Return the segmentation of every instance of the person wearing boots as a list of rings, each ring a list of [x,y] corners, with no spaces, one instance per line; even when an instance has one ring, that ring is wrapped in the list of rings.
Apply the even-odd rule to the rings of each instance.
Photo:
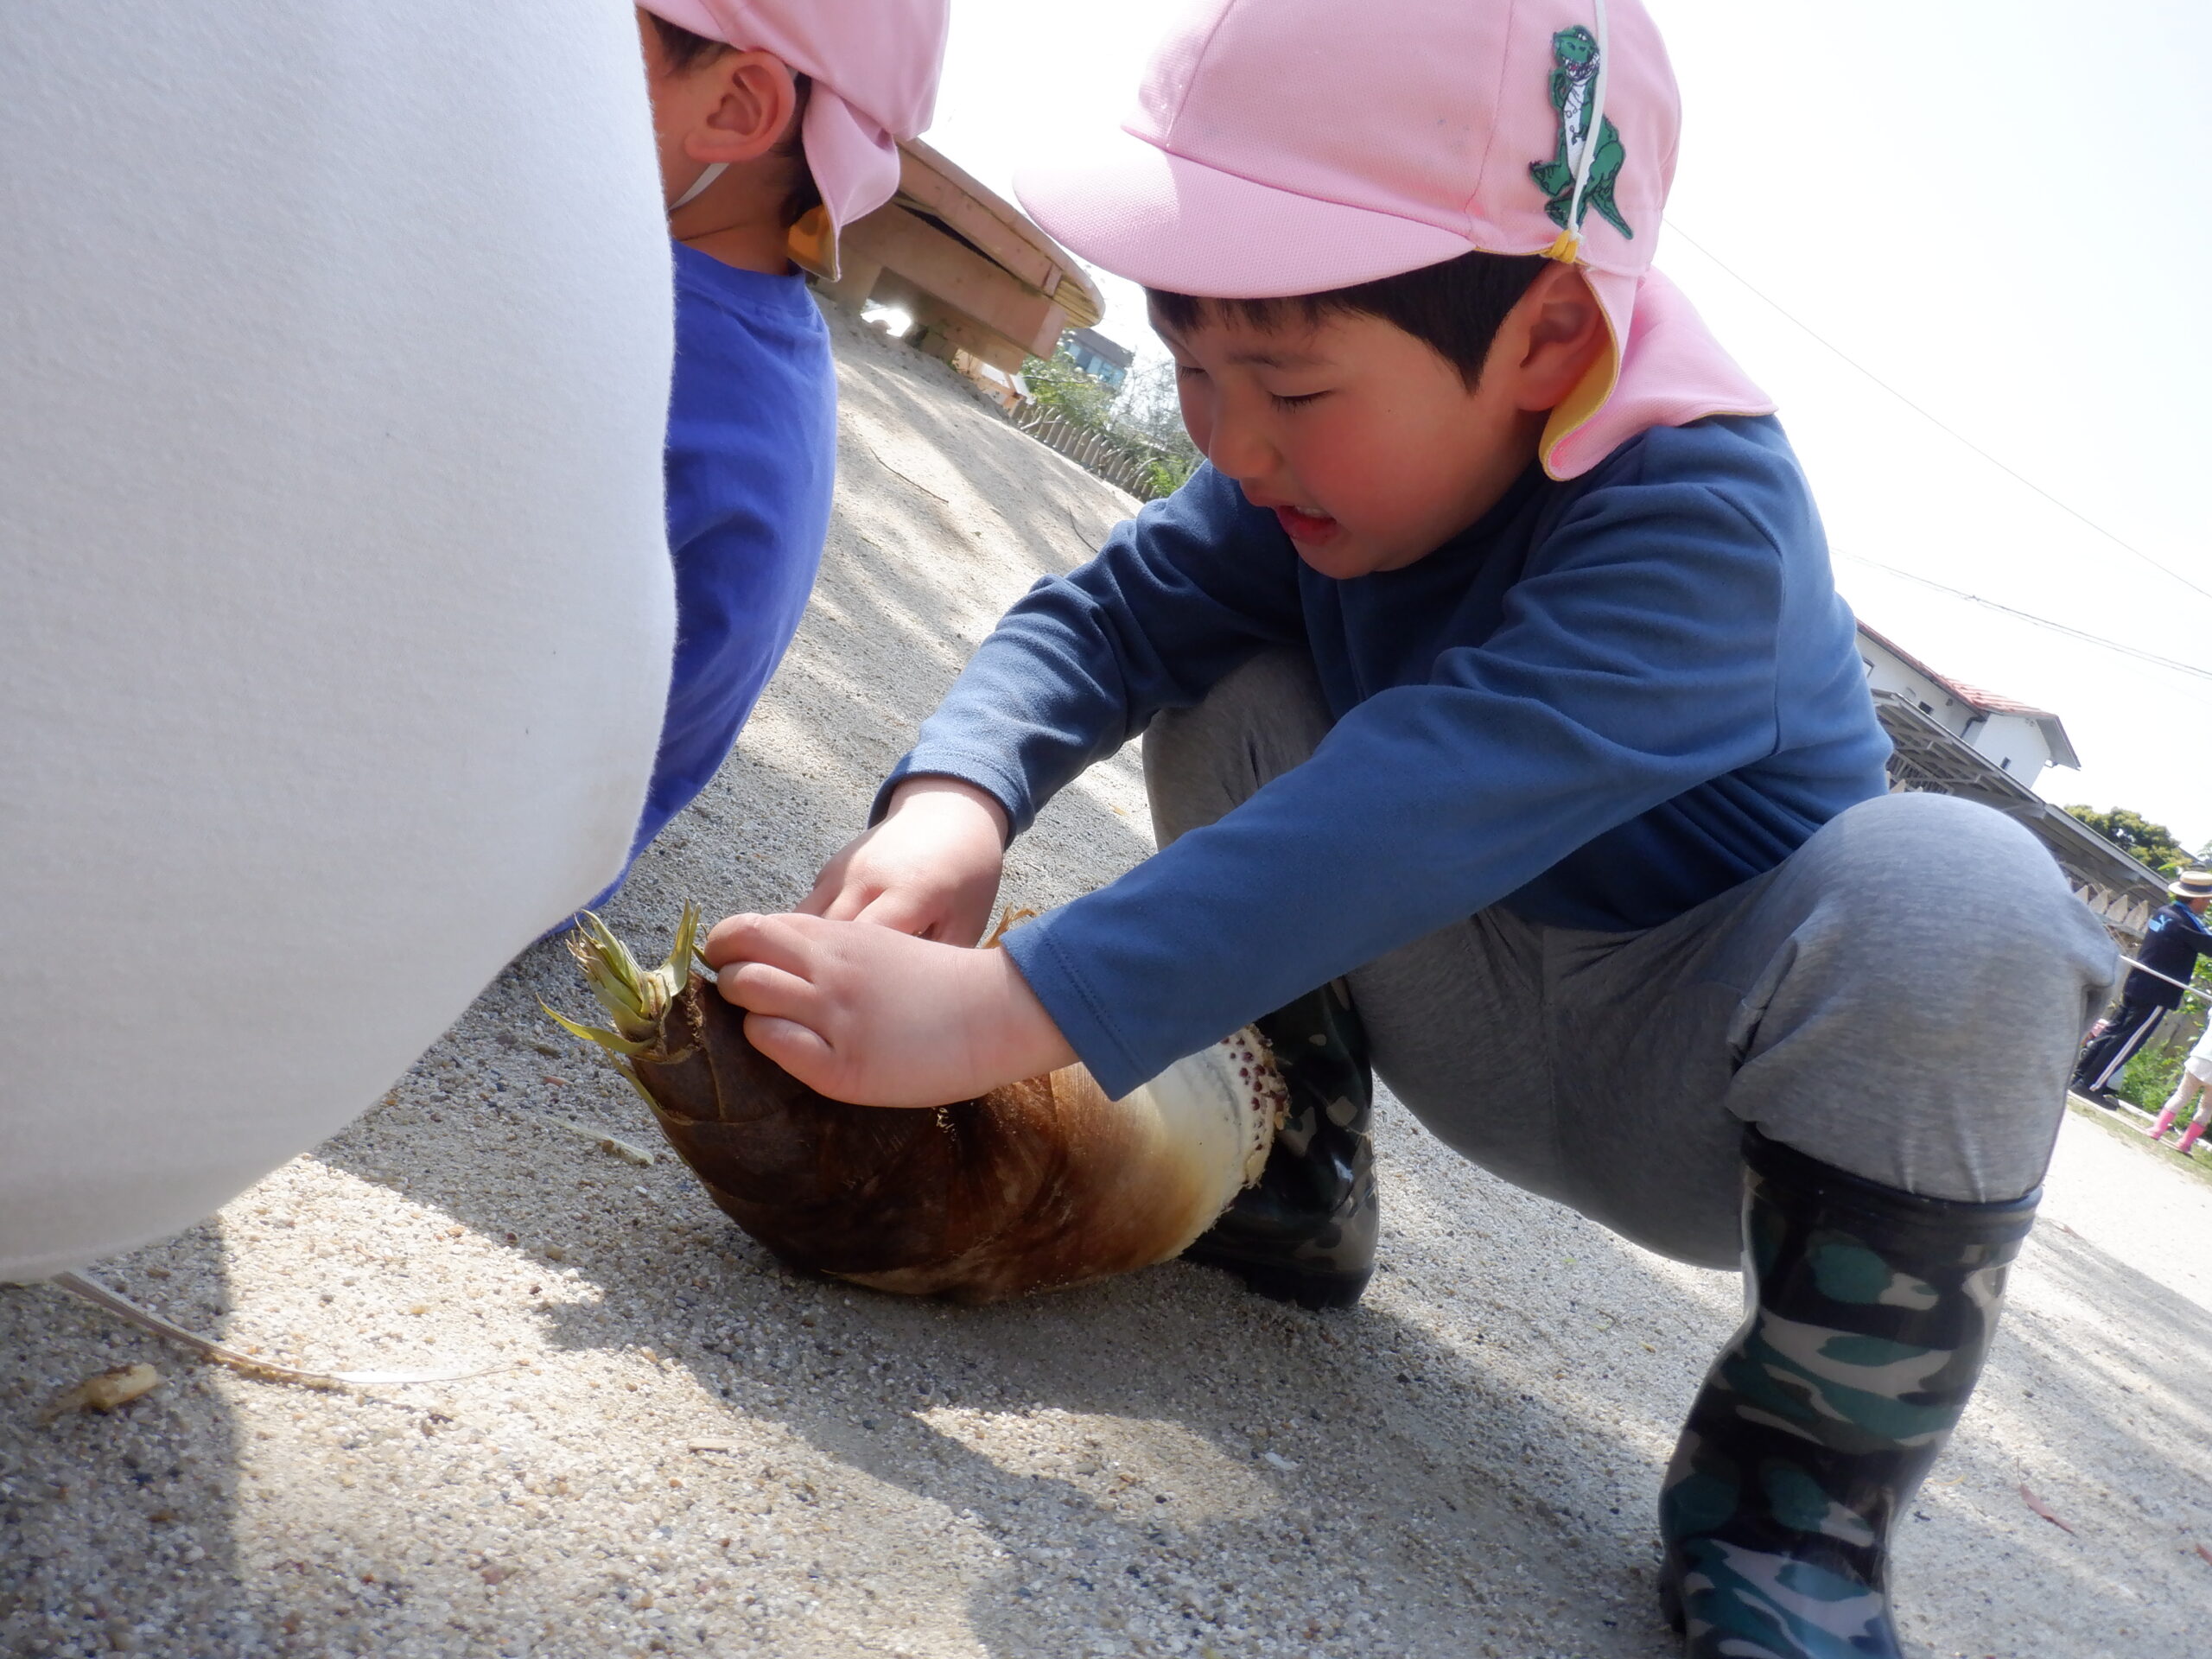
[[[2168,885],[2171,901],[2150,918],[2139,960],[2143,966],[2129,972],[2121,988],[2120,1006],[2079,1055],[2070,1086],[2111,1111],[2120,1104],[2111,1090],[2128,1061],[2150,1041],[2166,1014],[2178,1008],[2199,956],[2212,951],[2212,935],[2202,918],[2212,899],[2212,870],[2193,868],[2183,872]]]
[[[2212,1082],[2212,1023],[2185,1058],[2182,1074],[2148,1134],[2154,1141],[2161,1141],[2193,1097],[2198,1103],[2181,1137],[2177,1150],[2189,1156],[2212,1120],[2212,1090],[2206,1086]]]
[[[1082,257],[1146,287],[1205,467],[1115,531],[1089,563],[1035,585],[986,640],[880,792],[873,827],[830,862],[798,914],[725,919],[704,950],[756,1046],[825,1094],[874,1106],[935,1106],[1080,1058],[1114,1096],[1255,1020],[1284,1070],[1293,1104],[1262,1175],[1192,1251],[1270,1294],[1340,1306],[1360,1294],[1377,1250],[1370,1077],[1467,1158],[1680,1261],[1746,1267],[1750,1311],[1694,1397],[1659,1498],[1663,1604],[1694,1659],[1896,1659],[1887,1539],[1974,1390],[2057,1129],[2075,1044],[2117,972],[2113,946],[2037,842],[1998,812],[1937,794],[1886,792],[1887,753],[1805,479],[1767,400],[1652,264],[1677,146],[1678,99],[1659,35],[1637,0],[1369,0],[1351,22],[1338,0],[1208,0],[1159,48],[1128,122],[1033,164],[1016,186],[1031,215]],[[978,950],[1007,842],[1054,793],[1140,733],[1159,851],[1122,877]],[[1577,1122],[1589,1099],[1613,1107],[1602,1136]]]

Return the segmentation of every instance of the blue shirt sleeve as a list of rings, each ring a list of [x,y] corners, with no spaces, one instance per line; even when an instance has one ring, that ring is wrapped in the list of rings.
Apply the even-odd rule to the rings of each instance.
[[[951,775],[988,791],[1007,809],[1013,835],[1027,830],[1045,802],[1090,766],[1113,754],[1162,709],[1194,704],[1215,682],[1261,648],[1302,638],[1298,575],[1278,531],[1272,543],[1258,535],[1238,487],[1207,467],[1171,498],[1149,504],[1115,529],[1094,559],[1065,576],[1041,579],[1009,611],[976,652],[879,791],[872,817],[880,818],[896,784],[918,773]]]
[[[1311,758],[1214,824],[1188,834],[1121,880],[1007,937],[1017,963],[1068,1039],[1110,1092],[1121,1093],[1255,1016],[1423,934],[1502,899],[1574,848],[1696,785],[1757,760],[1777,742],[1775,650],[1783,564],[1775,548],[1725,498],[1707,488],[1592,490],[1548,537],[1541,564],[1512,589],[1503,626],[1482,645],[1445,650],[1427,682],[1386,690],[1347,713]]]

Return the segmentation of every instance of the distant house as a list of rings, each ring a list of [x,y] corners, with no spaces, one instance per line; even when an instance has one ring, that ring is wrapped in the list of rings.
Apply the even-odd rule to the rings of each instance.
[[[1863,623],[1859,626],[1859,648],[1871,690],[1897,695],[2031,790],[2050,765],[2078,769],[2080,761],[2057,715],[1943,676]]]
[[[1119,391],[1135,359],[1133,352],[1087,327],[1069,331],[1062,338],[1061,346],[1079,368],[1108,388]]]
[[[1978,801],[2016,819],[2044,842],[2079,896],[2123,941],[2138,941],[2152,912],[2165,902],[2164,880],[2123,850],[2037,794],[2034,785],[2050,766],[2078,767],[2081,762],[2056,714],[1950,678],[1862,623],[1859,626],[1859,649],[1878,718],[1894,747],[1888,769],[1892,792],[1924,790]]]

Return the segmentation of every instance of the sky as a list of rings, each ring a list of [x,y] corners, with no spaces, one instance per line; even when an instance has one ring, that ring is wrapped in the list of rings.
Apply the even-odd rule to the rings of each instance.
[[[1827,523],[1838,585],[1862,620],[1948,676],[2056,711],[2084,763],[2040,779],[2048,799],[2132,807],[2200,849],[2212,836],[2212,550],[2206,536],[2212,339],[2193,303],[2212,270],[2212,6],[2151,0],[2126,13],[2050,0],[1646,0],[1666,37],[1684,100],[1684,139],[1658,260],[1780,410]],[[1104,10],[1036,0],[952,0],[952,35],[931,142],[995,190],[1063,131],[1119,122],[1130,105],[1150,46],[1185,0],[1123,0]],[[1109,302],[1103,333],[1157,354],[1135,289],[1096,272]],[[2197,669],[2161,667],[1932,588],[1929,582]],[[1288,88],[1325,118],[1331,87]]]

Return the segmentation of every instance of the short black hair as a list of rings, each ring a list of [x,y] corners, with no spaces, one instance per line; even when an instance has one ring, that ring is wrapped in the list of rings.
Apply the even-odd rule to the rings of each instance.
[[[1262,330],[1280,327],[1294,320],[1310,326],[1335,313],[1376,316],[1424,342],[1452,365],[1470,391],[1477,385],[1498,328],[1548,262],[1544,255],[1513,256],[1473,251],[1439,264],[1357,285],[1310,295],[1274,299],[1212,299],[1147,289],[1147,298],[1161,322],[1175,332],[1189,331],[1215,315],[1226,315]]]
[[[669,69],[677,73],[689,70],[730,49],[725,44],[687,29],[651,12],[646,12]]]
[[[804,115],[810,98],[811,77],[793,70],[796,99],[792,134],[776,153],[794,161],[793,177],[780,206],[781,222],[787,230],[823,201],[805,157],[802,133]],[[726,44],[689,30],[647,11],[669,71],[683,73],[709,61],[731,48]]]

